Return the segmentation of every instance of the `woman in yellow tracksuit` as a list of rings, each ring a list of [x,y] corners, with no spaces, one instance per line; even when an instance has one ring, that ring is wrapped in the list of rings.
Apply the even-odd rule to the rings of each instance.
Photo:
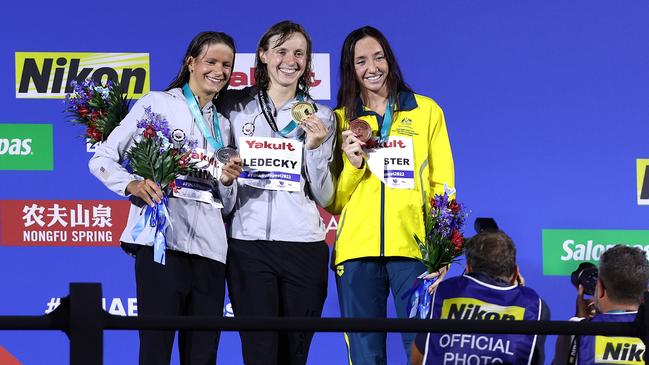
[[[416,277],[426,270],[418,260],[421,256],[413,235],[424,236],[423,214],[427,201],[436,193],[443,193],[445,184],[454,187],[454,168],[450,145],[442,110],[432,99],[414,93],[404,82],[398,64],[386,39],[376,28],[364,27],[350,33],[343,44],[340,66],[341,83],[335,112],[338,122],[338,177],[334,203],[327,209],[334,214],[341,214],[332,261],[335,268],[340,308],[343,317],[385,317],[388,293],[392,289],[397,315],[401,318],[407,318],[407,298],[402,297],[412,286]],[[386,364],[386,333],[347,333],[350,364]],[[407,356],[415,334],[402,334]],[[367,141],[363,132],[368,132],[371,127],[372,137]]]

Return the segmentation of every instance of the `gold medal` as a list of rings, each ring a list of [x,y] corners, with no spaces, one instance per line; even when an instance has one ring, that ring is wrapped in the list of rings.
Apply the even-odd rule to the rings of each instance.
[[[362,142],[367,142],[371,138],[372,134],[372,130],[370,125],[366,121],[359,119],[355,119],[349,123],[349,129],[354,133],[355,137],[359,139]]]
[[[312,115],[316,112],[313,104],[306,102],[297,102],[291,109],[291,113],[292,117],[296,122],[301,123],[305,121],[308,117]]]

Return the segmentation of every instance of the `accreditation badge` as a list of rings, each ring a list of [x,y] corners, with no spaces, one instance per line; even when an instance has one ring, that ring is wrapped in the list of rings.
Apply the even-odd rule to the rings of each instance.
[[[371,172],[383,182],[387,187],[397,189],[415,189],[414,172],[414,156],[413,141],[411,137],[389,137],[387,141],[379,143],[377,147],[367,150],[368,158],[367,162]]]
[[[219,198],[214,196],[215,184],[214,178],[205,170],[192,171],[189,175],[180,175],[175,180],[175,188],[172,193],[174,198],[184,199],[197,201],[209,204],[217,208],[223,208],[223,204]]]
[[[243,165],[243,171],[237,180],[242,183],[257,188],[280,191],[301,191],[302,154],[303,146],[302,142],[296,140],[283,138],[249,137],[239,137],[239,152]]]
[[[222,164],[220,163],[216,152],[202,148],[195,148],[191,153],[189,162],[194,164],[194,168],[198,170],[204,170],[208,172],[212,176],[216,178],[220,178]]]

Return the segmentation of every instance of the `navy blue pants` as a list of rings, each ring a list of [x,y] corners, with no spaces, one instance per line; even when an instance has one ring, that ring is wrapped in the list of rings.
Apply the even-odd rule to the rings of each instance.
[[[424,265],[417,260],[404,258],[366,258],[346,261],[336,266],[336,279],[341,315],[345,318],[385,318],[387,314],[387,297],[392,290],[396,310],[398,318],[408,318],[407,308],[409,297],[402,298],[412,287],[416,278],[426,270]],[[387,363],[386,348],[386,333],[345,333],[349,358],[351,365],[381,365]],[[403,333],[402,338],[407,357],[410,358],[410,348],[416,333]]]

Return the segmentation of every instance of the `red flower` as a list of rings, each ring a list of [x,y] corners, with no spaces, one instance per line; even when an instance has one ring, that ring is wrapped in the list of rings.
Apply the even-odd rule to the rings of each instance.
[[[178,191],[177,187],[175,183],[175,180],[171,180],[168,185],[169,187],[173,192],[177,192]]]
[[[460,207],[456,201],[457,200],[451,200],[448,205],[448,207],[451,211],[452,213],[456,214],[460,211]]]
[[[431,208],[435,208],[437,204],[435,197],[434,199],[433,197],[430,201],[431,205]]]
[[[86,105],[80,105],[82,106],[78,106],[77,111],[81,118],[85,118],[89,111],[88,107],[84,106]]]
[[[153,138],[156,134],[155,130],[154,130],[153,126],[150,125],[144,130],[143,135],[146,138]]]
[[[101,141],[102,139],[102,133],[98,130],[97,130],[95,126],[91,125],[87,128],[87,137],[97,142]]]
[[[455,252],[457,252],[461,250],[463,245],[464,237],[457,229],[453,231],[451,239],[451,243],[455,246]]]
[[[100,112],[96,111],[93,111],[90,116],[90,118],[91,122],[95,122],[97,119],[101,117],[101,116]]]

